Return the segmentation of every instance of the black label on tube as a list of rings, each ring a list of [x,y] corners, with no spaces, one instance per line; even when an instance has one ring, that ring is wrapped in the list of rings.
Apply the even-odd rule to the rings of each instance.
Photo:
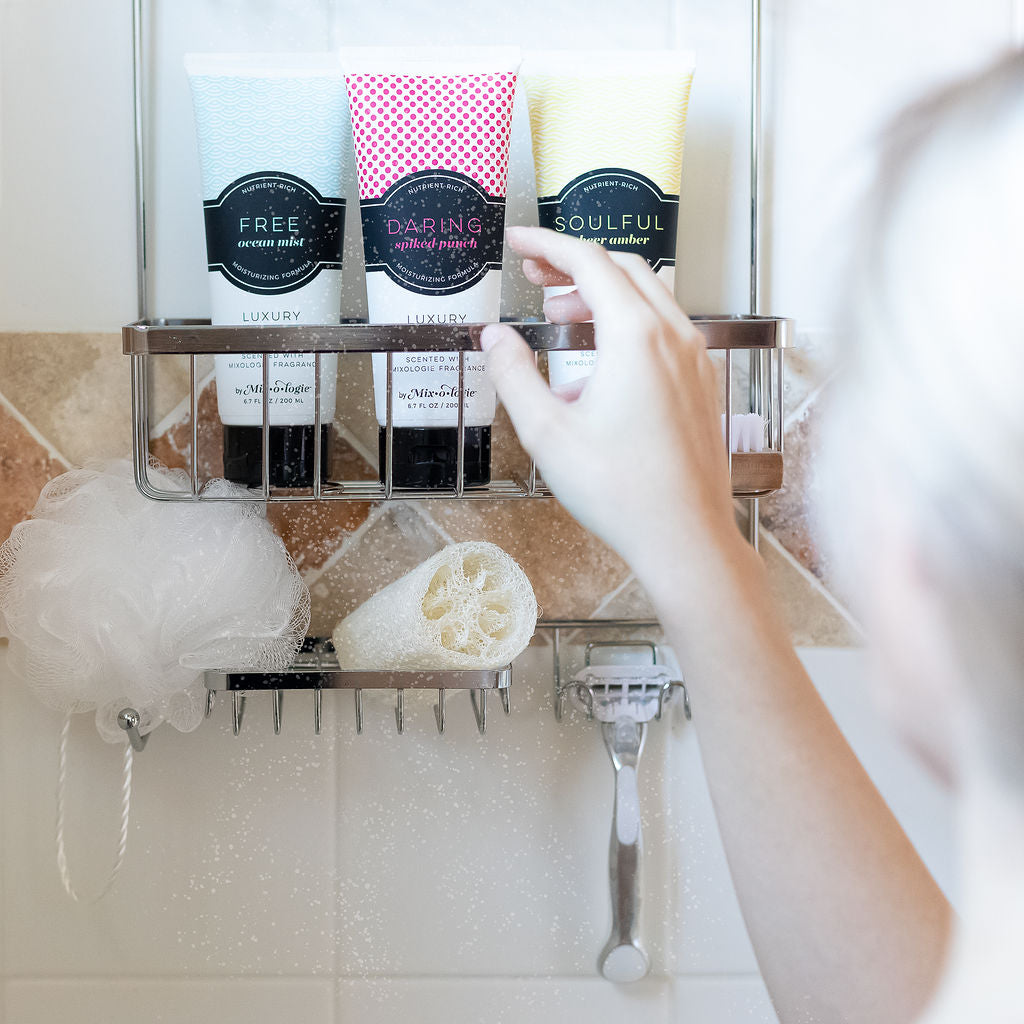
[[[666,194],[652,181],[639,173],[623,168],[598,168],[579,176],[565,186],[558,195],[538,198],[539,222],[541,226],[594,242],[611,251],[636,253],[644,257],[654,270],[675,265],[679,196]]]
[[[272,295],[290,292],[310,282],[324,269],[341,269],[344,238],[345,199],[324,197],[311,185],[292,174],[265,171],[243,176],[226,187],[216,199],[203,202],[209,271],[220,271],[234,286],[251,293]]]
[[[397,181],[379,198],[360,201],[367,273],[382,272],[406,290],[425,295],[445,296],[455,294],[475,285],[489,270],[501,270],[505,199],[489,195],[475,180],[452,170],[435,169],[416,172]]]

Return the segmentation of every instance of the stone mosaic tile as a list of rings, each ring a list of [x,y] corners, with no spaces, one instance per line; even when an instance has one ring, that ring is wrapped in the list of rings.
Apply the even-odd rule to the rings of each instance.
[[[420,515],[415,507],[403,502],[393,502],[381,506],[368,520],[363,530],[351,536],[321,572],[312,574],[309,579],[312,599],[312,616],[310,629],[311,635],[329,635],[338,621],[388,584],[414,568],[444,545],[445,541],[437,529]]]
[[[326,562],[336,555],[347,538],[364,523],[374,507],[370,502],[331,501],[320,503],[311,502],[272,504],[268,507],[268,518],[284,542],[301,572],[305,574],[322,568]]]
[[[199,471],[200,481],[223,476],[223,440],[222,427],[218,416],[215,384],[211,379],[200,392],[197,398]],[[181,411],[181,417],[160,434],[150,439],[150,454],[169,468],[188,469],[191,460],[192,432],[189,410],[186,406]]]
[[[833,332],[827,331],[798,332],[794,347],[785,352],[784,389],[784,405],[788,421],[803,414],[803,404],[823,386],[835,371],[839,356],[839,337]]]
[[[794,646],[833,647],[858,646],[863,643],[863,633],[855,618],[842,601],[835,596],[821,580],[817,579],[765,524],[765,501],[761,501],[762,519],[760,552],[764,560],[772,592],[783,612]],[[737,519],[740,530],[747,535],[747,503],[737,503]]]
[[[761,502],[762,523],[794,557],[803,566],[831,590],[834,585],[835,572],[819,536],[815,518],[822,497],[821,482],[815,467],[823,456],[822,447],[823,409],[821,395],[806,406],[801,416],[788,424],[786,432],[785,484],[782,490]]]
[[[573,521],[557,502],[442,502],[403,503],[376,511],[369,502],[272,506],[270,514],[298,563],[316,587],[314,615],[329,624],[451,539],[490,539],[510,552],[524,567],[534,583],[545,617],[647,617],[653,612],[622,560]],[[92,456],[125,455],[130,441],[128,366],[116,334],[64,335],[0,334],[0,389],[44,437],[73,464]],[[856,641],[856,631],[829,594],[801,572],[801,565],[825,588],[833,586],[833,572],[815,534],[812,514],[818,491],[813,462],[820,449],[821,402],[817,392],[830,367],[835,345],[832,337],[805,334],[787,357],[787,404],[793,416],[787,427],[787,481],[783,492],[761,502],[763,523],[779,541],[765,544],[765,557],[797,643],[842,644]],[[373,414],[369,358],[344,357],[339,375],[339,423],[352,441],[335,437],[330,474],[333,478],[373,479],[377,429]],[[5,533],[28,511],[45,481],[65,468],[16,419],[7,414],[0,440],[4,487],[0,499],[0,523]],[[160,357],[151,379],[154,424],[176,413],[178,417],[152,443],[153,454],[169,465],[185,467],[191,442],[187,403],[188,358]],[[200,470],[203,477],[221,474],[222,445],[214,385],[209,381],[200,394]],[[494,478],[524,476],[529,464],[502,409],[494,426]]]
[[[332,501],[318,504],[313,502],[271,504],[268,508],[268,517],[284,540],[297,565],[304,573],[318,569],[337,552],[346,537],[364,523],[373,506],[368,502]],[[218,414],[215,382],[210,380],[200,393],[197,407],[199,422],[199,470],[201,481],[223,475],[223,434]],[[151,454],[169,467],[188,469],[193,434],[187,406],[180,419],[151,441]],[[344,438],[334,436],[330,449],[329,477],[333,479],[374,480],[378,474]]]
[[[0,334],[0,392],[75,466],[92,457],[125,457],[131,449],[130,360],[121,353],[120,334]],[[188,360],[173,358],[154,385],[151,397],[154,423],[180,403],[188,388]]]
[[[556,500],[547,499],[503,502],[474,501],[468,502],[444,501],[424,503],[424,511],[451,540],[489,540],[503,548],[521,565],[533,584],[542,616],[546,618],[589,617],[607,596],[629,577],[629,569],[621,558],[576,522]]]
[[[43,486],[52,478],[64,472],[68,467],[40,444],[4,404],[0,401],[0,543],[7,538],[15,524],[26,518],[33,507]]]
[[[372,382],[372,363],[370,355],[354,354],[340,356],[338,362],[336,423],[362,447],[376,465],[378,446],[378,426],[374,410],[374,398]]]
[[[782,608],[792,641],[796,646],[833,647],[860,646],[864,635],[839,602],[830,598],[823,588],[808,580],[799,567],[782,546],[767,535],[762,538],[761,553],[765,561],[771,588],[778,605]]]
[[[831,647],[859,646],[863,641],[862,633],[843,609],[831,600],[821,587],[807,578],[789,554],[767,534],[762,534],[761,551],[773,595],[783,611],[792,641],[796,646]],[[645,591],[635,577],[631,577],[625,586],[598,609],[595,618],[656,618],[655,611]]]

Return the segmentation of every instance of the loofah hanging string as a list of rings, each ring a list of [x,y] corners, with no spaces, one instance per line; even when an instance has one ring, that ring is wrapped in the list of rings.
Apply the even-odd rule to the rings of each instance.
[[[489,542],[466,542],[450,545],[368,600],[335,627],[333,640],[341,667],[355,669],[498,669],[509,663],[527,646],[536,628],[537,606],[532,587],[521,567],[503,550]]]
[[[116,716],[126,705],[139,710],[143,735],[164,721],[185,732],[202,721],[205,694],[203,671],[227,667],[272,671],[286,667],[300,646],[309,622],[309,594],[282,542],[254,504],[238,502],[152,502],[137,492],[130,462],[119,459],[63,474],[45,486],[29,520],[18,524],[0,548],[0,634],[9,637],[8,665],[46,705],[68,713],[94,711],[99,732],[108,742],[126,742]],[[149,472],[162,487],[188,486],[183,474],[154,464]],[[231,497],[245,492],[224,480],[207,485],[210,497]]]
[[[65,816],[69,736],[72,714],[65,715],[59,742],[57,798],[57,813],[55,837],[58,869],[62,885],[67,894],[73,901],[86,904],[96,903],[108,893],[120,873],[126,855],[133,783],[133,747],[126,743],[123,755],[120,818],[117,847],[113,866],[106,880],[96,892],[89,896],[83,896],[74,885],[66,851]]]

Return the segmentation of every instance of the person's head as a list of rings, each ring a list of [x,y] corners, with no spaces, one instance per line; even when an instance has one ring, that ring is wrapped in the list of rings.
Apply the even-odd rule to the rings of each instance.
[[[1020,53],[903,113],[886,138],[876,200],[866,218],[857,267],[848,283],[855,346],[841,380],[829,445],[823,454],[830,485],[829,530],[849,568],[866,626],[885,667],[883,696],[900,730],[956,780],[969,761],[1024,789],[1024,54]]]

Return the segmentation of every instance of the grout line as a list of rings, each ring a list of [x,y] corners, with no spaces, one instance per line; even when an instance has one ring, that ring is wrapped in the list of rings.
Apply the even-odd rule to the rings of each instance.
[[[191,408],[191,397],[188,393],[151,431],[151,437],[158,437],[187,418]],[[198,404],[198,397],[202,392],[215,377],[215,371],[211,371],[197,383],[196,387]]]
[[[133,985],[137,983],[167,985],[211,985],[222,986],[225,982],[274,986],[278,982],[332,984],[339,976],[335,973],[309,974],[249,974],[229,973],[200,976],[190,973],[161,975],[157,974],[107,974],[70,973],[66,974],[12,974],[3,976],[1,981],[22,984],[116,984]]]
[[[414,506],[411,502],[404,502],[412,511],[416,513],[438,534],[445,544],[450,544],[455,543],[454,539],[436,520],[428,510],[425,503],[421,503]]]
[[[363,444],[363,442],[350,432],[346,427],[336,424],[334,425],[338,436],[354,449],[367,464],[378,469],[378,453],[373,452]]]
[[[473,974],[368,973],[352,974],[338,974],[337,981],[342,984],[363,981],[375,981],[412,982],[433,981],[457,984],[466,982],[485,983],[534,983],[538,984],[559,983],[591,983],[610,991],[614,987],[594,970],[594,973],[562,974],[531,974],[518,972],[513,974],[493,974],[489,973]],[[719,971],[650,973],[645,982],[666,983],[682,981],[762,980],[762,975],[756,970],[725,970]]]
[[[360,526],[347,535],[339,547],[320,567],[311,570],[303,578],[307,587],[311,587],[348,552],[383,515],[386,507],[385,503],[381,502],[374,507]]]
[[[610,984],[597,974],[495,974],[491,973],[471,974],[390,973],[363,972],[358,974],[215,974],[198,977],[194,974],[73,974],[5,975],[2,981],[23,984],[85,983],[133,985],[137,983],[167,985],[200,985],[247,984],[272,986],[280,982],[325,984],[370,981],[415,982],[434,981],[457,984],[465,982],[491,983],[495,982],[526,983],[590,982],[607,988]],[[717,972],[651,974],[655,982],[735,979],[740,980],[761,979],[757,971],[723,971]]]
[[[6,409],[13,418],[18,421],[36,442],[45,449],[51,458],[63,464],[66,469],[70,469],[73,464],[47,439],[39,431],[1,391],[0,394],[0,406]]]
[[[588,617],[593,618],[599,617],[601,612],[605,610],[610,603],[623,593],[628,586],[636,580],[635,574],[629,572],[623,581],[604,596],[593,610]]]
[[[812,404],[819,398],[826,388],[837,377],[837,371],[832,371],[818,384],[814,387],[794,409],[786,412],[783,425],[784,429],[803,419]]]
[[[773,547],[775,551],[790,563],[810,586],[814,590],[828,602],[836,612],[862,639],[865,635],[863,627],[857,620],[824,584],[797,559],[789,551],[770,530],[761,525],[761,539]]]

